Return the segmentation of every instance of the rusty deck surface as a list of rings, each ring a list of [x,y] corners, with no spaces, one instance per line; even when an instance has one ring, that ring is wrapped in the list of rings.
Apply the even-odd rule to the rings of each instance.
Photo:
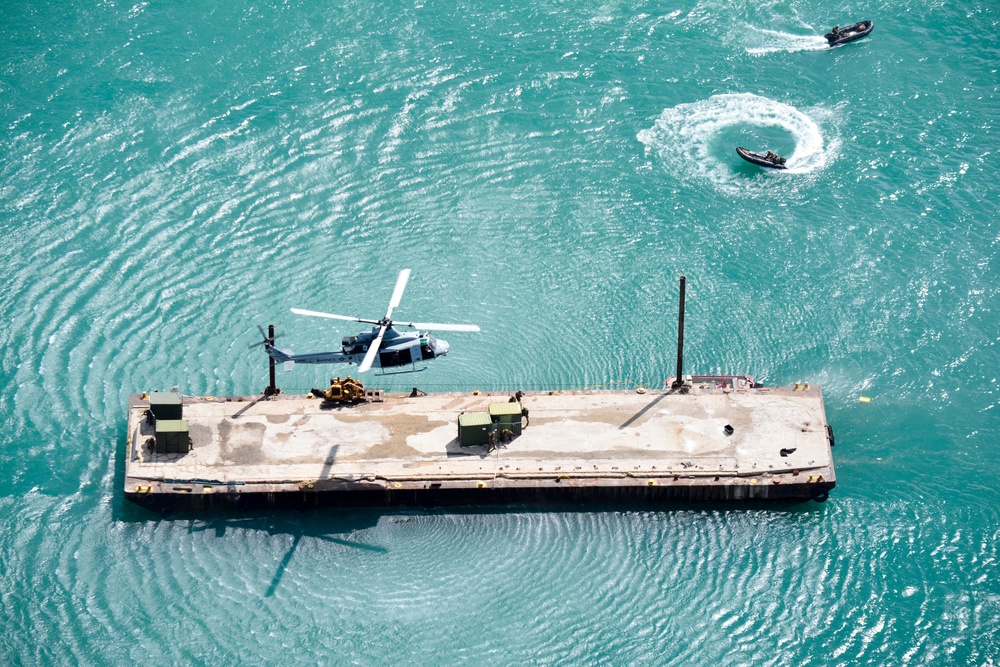
[[[303,396],[251,397],[184,397],[183,416],[190,424],[191,451],[179,455],[153,452],[153,429],[144,416],[149,402],[133,395],[129,405],[125,493],[131,500],[143,495],[378,491],[406,493],[418,503],[421,490],[577,488],[618,487],[728,487],[717,498],[813,497],[835,485],[831,443],[820,387],[727,389],[708,383],[692,386],[686,393],[617,391],[527,392],[521,402],[531,413],[523,434],[489,451],[487,446],[460,447],[456,420],[461,412],[486,412],[490,403],[508,401],[510,394],[433,393],[425,396],[385,395],[385,401],[333,407]]]

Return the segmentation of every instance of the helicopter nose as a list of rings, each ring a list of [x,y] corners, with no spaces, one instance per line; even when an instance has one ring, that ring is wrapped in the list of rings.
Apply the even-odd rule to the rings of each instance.
[[[435,351],[435,356],[443,356],[447,354],[449,350],[449,343],[446,341],[441,339],[437,339],[437,345]]]

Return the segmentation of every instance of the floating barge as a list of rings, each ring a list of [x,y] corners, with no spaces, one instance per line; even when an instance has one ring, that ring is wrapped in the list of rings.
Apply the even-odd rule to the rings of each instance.
[[[128,499],[147,506],[191,508],[316,505],[420,505],[543,502],[609,502],[751,500],[825,500],[835,481],[831,446],[835,443],[818,386],[762,388],[745,377],[695,377],[670,389],[643,391],[562,391],[518,393],[527,415],[517,429],[479,445],[462,446],[459,436],[459,415],[490,412],[490,405],[511,402],[511,393],[373,394],[368,401],[334,405],[309,396],[280,394],[236,397],[177,397],[177,428],[162,424],[158,434],[148,395],[132,396],[129,402],[124,491]]]

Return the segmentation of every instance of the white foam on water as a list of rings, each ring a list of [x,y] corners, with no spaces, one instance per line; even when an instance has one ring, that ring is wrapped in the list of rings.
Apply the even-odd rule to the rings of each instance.
[[[652,128],[639,132],[637,138],[664,162],[665,168],[681,179],[692,179],[711,183],[720,190],[737,194],[752,194],[754,187],[765,189],[760,179],[749,180],[733,168],[735,146],[728,148],[723,156],[713,139],[728,128],[736,126],[778,127],[792,134],[796,148],[788,158],[786,170],[761,170],[765,174],[776,176],[808,174],[822,169],[833,160],[841,143],[835,134],[826,140],[821,126],[833,124],[834,114],[828,109],[814,107],[807,113],[787,104],[750,93],[716,95],[702,101],[683,104],[664,110]],[[764,149],[750,145],[750,149]]]
[[[827,41],[822,35],[800,35],[781,31],[749,27],[742,35],[742,40],[747,53],[754,55],[763,55],[778,52],[792,52],[825,50],[829,48]]]

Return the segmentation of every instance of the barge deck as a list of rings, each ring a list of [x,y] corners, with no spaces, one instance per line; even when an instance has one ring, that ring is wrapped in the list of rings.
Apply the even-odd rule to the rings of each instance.
[[[147,506],[201,508],[255,505],[420,505],[536,502],[823,499],[835,485],[832,439],[819,386],[765,388],[734,381],[695,383],[677,390],[527,392],[520,400],[529,413],[522,432],[508,441],[461,447],[457,420],[462,413],[487,412],[490,404],[510,402],[511,393],[468,393],[392,394],[352,405],[331,405],[303,395],[224,397],[184,397],[181,405],[190,437],[184,452],[158,452],[148,396],[132,396],[129,402],[124,491],[128,499]]]

